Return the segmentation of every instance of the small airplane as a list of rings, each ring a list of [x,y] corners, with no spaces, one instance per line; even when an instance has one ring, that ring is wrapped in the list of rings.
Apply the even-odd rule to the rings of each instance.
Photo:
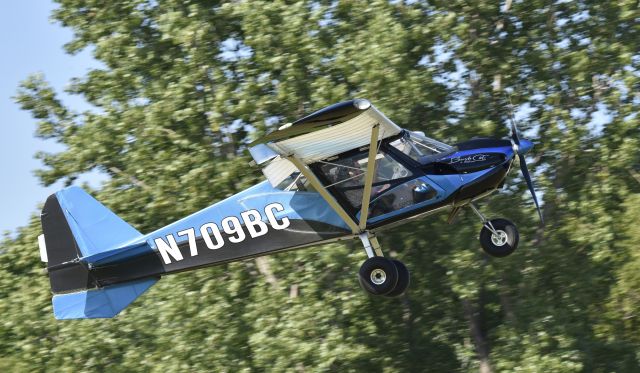
[[[511,117],[511,140],[477,138],[451,146],[397,126],[365,99],[356,99],[329,106],[281,127],[250,144],[250,152],[256,165],[260,165],[267,180],[153,232],[143,235],[78,187],[65,188],[48,197],[41,214],[43,234],[38,239],[42,260],[46,262],[52,290],[54,316],[58,319],[114,317],[157,281],[163,275],[341,240],[360,239],[367,256],[359,271],[359,283],[369,294],[391,297],[401,295],[409,287],[410,273],[402,262],[384,257],[376,235],[406,221],[449,209],[450,224],[463,207],[469,206],[481,220],[480,244],[486,253],[495,257],[506,257],[516,249],[519,239],[517,227],[506,219],[487,219],[473,204],[501,187],[516,156],[541,219],[540,209],[524,157],[533,146],[532,142],[519,138],[515,122]]]

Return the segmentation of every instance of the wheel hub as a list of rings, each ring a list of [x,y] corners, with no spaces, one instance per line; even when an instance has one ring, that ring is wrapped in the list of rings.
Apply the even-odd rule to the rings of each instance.
[[[496,230],[496,233],[492,233],[491,235],[491,239],[492,243],[496,246],[504,246],[507,242],[508,237],[506,233],[502,230]]]
[[[371,273],[370,278],[372,283],[376,284],[374,285],[379,285],[383,284],[386,280],[386,274],[384,270],[380,269],[374,269]]]

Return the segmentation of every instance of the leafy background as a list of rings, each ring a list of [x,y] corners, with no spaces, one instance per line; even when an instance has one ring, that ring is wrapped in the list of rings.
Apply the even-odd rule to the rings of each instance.
[[[61,180],[68,184],[89,171],[98,170],[110,176],[93,195],[141,231],[150,231],[262,180],[259,169],[248,167],[247,143],[264,132],[325,105],[355,97],[366,97],[398,124],[453,144],[474,136],[507,137],[508,94],[518,109],[523,133],[537,143],[530,160],[544,203],[545,229],[541,229],[519,173],[514,171],[505,189],[481,207],[490,216],[504,216],[518,223],[521,231],[520,249],[502,261],[486,257],[478,247],[479,221],[467,211],[450,227],[442,214],[407,224],[381,236],[386,253],[407,263],[413,275],[410,291],[399,299],[371,298],[358,289],[355,273],[365,257],[359,243],[335,244],[166,277],[114,320],[54,321],[49,287],[35,243],[40,230],[38,217],[0,243],[0,368],[4,371],[85,372],[285,371],[406,372],[640,372],[639,302],[640,136],[638,117],[640,15],[637,1],[380,1],[249,1],[61,0],[52,17],[76,35],[65,47],[70,55],[89,48],[102,66],[72,81],[68,91],[87,100],[93,109],[81,112],[63,105],[42,75],[25,78],[14,99],[38,121],[37,136],[64,145],[63,152],[36,154],[45,166],[37,173],[44,186]]]

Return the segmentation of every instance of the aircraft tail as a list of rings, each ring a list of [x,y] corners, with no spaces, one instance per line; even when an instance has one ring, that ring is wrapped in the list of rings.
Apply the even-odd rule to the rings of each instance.
[[[42,260],[46,262],[52,290],[54,314],[57,319],[84,318],[103,318],[114,317],[157,281],[157,277],[147,278],[104,286],[97,281],[91,270],[94,265],[114,258],[121,260],[138,254],[141,248],[146,248],[143,235],[80,188],[71,186],[48,197],[41,215],[41,221],[44,234],[38,238]]]

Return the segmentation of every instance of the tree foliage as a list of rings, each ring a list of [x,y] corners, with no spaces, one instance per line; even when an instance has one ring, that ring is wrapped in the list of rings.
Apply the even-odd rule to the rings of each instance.
[[[367,97],[398,124],[453,143],[474,136],[507,136],[508,98],[524,116],[520,127],[536,144],[531,161],[543,196],[546,227],[539,229],[533,207],[518,174],[484,208],[487,213],[516,220],[521,230],[520,250],[508,258],[496,261],[479,252],[476,217],[464,214],[454,226],[447,225],[443,216],[425,218],[384,233],[381,243],[390,255],[403,259],[412,272],[411,290],[400,299],[370,298],[357,289],[355,273],[364,256],[358,243],[335,244],[166,277],[114,320],[55,321],[52,317],[49,286],[35,244],[40,229],[37,217],[0,245],[0,368],[6,371],[229,371],[403,371],[634,372],[640,369],[638,252],[640,191],[639,70],[639,13],[636,1],[398,1],[218,1],[61,0],[52,18],[76,33],[65,49],[71,54],[90,47],[101,66],[72,81],[68,92],[84,97],[94,108],[81,113],[65,105],[41,75],[23,81],[15,100],[38,120],[36,135],[66,146],[62,152],[37,154],[45,166],[37,173],[45,186],[61,180],[68,184],[87,171],[98,170],[110,176],[94,195],[140,231],[149,231],[213,203],[260,180],[260,171],[247,165],[246,143],[263,133],[312,110],[353,97]]]

